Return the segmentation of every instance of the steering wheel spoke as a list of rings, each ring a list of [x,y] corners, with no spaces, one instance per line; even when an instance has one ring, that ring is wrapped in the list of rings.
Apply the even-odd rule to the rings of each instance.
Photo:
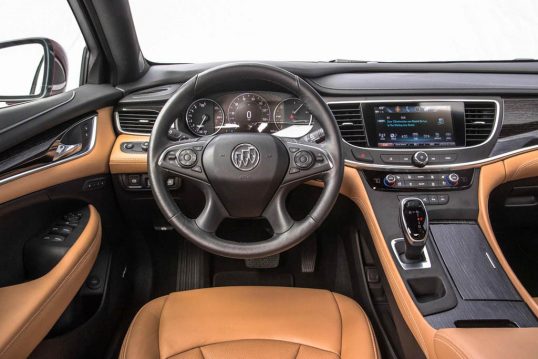
[[[288,139],[283,141],[288,151],[289,157],[289,166],[286,174],[282,182],[284,186],[293,183],[301,183],[307,180],[323,177],[323,174],[332,169],[334,165],[330,155],[323,147],[323,146],[312,143],[305,143]]]
[[[205,196],[206,201],[205,206],[203,210],[195,220],[196,225],[205,232],[210,233],[215,233],[223,219],[230,217],[222,203],[213,189],[209,184],[205,184],[201,188]]]
[[[293,225],[294,221],[291,217],[286,208],[286,204],[285,203],[287,195],[291,188],[287,186],[282,186],[277,192],[273,198],[264,211],[262,216],[268,221],[272,228],[275,234],[281,234],[288,231]]]
[[[165,148],[160,155],[158,163],[159,167],[180,176],[197,180],[206,183],[208,182],[202,163],[202,157],[207,141],[200,139],[196,140],[186,141],[179,143],[175,143]]]

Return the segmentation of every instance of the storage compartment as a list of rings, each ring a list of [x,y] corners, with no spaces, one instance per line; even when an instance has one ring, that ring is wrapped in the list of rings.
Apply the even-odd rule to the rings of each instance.
[[[457,328],[517,328],[518,326],[513,322],[509,320],[503,319],[488,319],[486,320],[458,320],[454,323]]]
[[[442,281],[439,277],[426,277],[422,278],[417,278],[406,280],[417,302],[424,303],[439,299],[446,295],[446,290],[444,285]]]

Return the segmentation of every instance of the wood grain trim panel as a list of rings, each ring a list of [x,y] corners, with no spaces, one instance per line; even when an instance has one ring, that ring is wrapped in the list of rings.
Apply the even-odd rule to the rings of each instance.
[[[0,288],[0,358],[26,358],[50,330],[72,300],[86,279],[96,259],[101,244],[101,222],[100,217],[96,209],[90,204],[89,208],[90,216],[86,226],[75,243],[55,267],[43,277],[17,285]]]
[[[147,153],[142,153],[138,154],[132,153],[126,153],[121,151],[121,144],[124,142],[128,142],[143,141],[141,142],[149,141],[149,136],[137,135],[131,135],[123,134],[118,136],[113,147],[109,162],[111,173],[115,174],[126,173],[147,173]]]
[[[109,157],[114,141],[116,137],[114,132],[112,118],[112,107],[107,107],[97,111],[98,113],[96,125],[96,141],[93,149],[85,155],[67,162],[45,169],[41,171],[29,174],[18,179],[0,185],[0,204],[31,193],[59,184],[88,176],[107,173],[109,172]]]

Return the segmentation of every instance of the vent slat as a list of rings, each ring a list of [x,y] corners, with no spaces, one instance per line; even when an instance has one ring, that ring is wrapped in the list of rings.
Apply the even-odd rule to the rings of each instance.
[[[118,120],[120,129],[125,132],[128,132],[144,134],[150,134],[154,126],[156,119],[159,115],[159,111],[152,109],[136,108],[119,108],[117,111]]]
[[[474,146],[485,142],[492,133],[495,121],[496,113],[496,107],[494,103],[488,102],[474,102],[470,103],[465,103],[465,122],[466,146]]]
[[[351,104],[347,103],[345,104],[329,104],[329,107],[335,118],[343,140],[354,146],[367,147],[368,145],[366,133],[360,103]]]

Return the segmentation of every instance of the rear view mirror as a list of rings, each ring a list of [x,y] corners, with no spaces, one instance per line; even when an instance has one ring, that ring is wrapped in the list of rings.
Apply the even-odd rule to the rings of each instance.
[[[0,102],[13,103],[28,101],[53,95],[65,91],[68,71],[67,58],[63,49],[57,42],[44,38],[31,38],[0,43]]]

